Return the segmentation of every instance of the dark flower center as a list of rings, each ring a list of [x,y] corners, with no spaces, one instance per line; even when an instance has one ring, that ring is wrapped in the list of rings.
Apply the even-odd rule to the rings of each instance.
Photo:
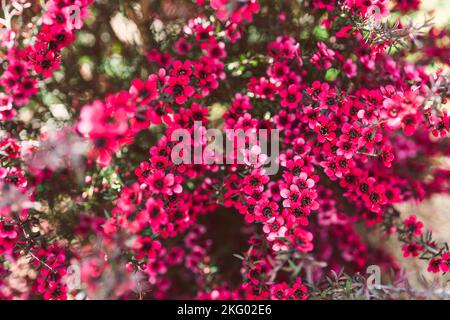
[[[320,129],[320,133],[323,135],[327,135],[329,131],[327,127],[326,126],[322,126]]]
[[[181,95],[183,93],[183,89],[181,85],[176,85],[175,87],[174,85],[173,92],[174,92],[176,96]]]
[[[379,194],[375,192],[373,192],[370,197],[370,200],[375,203],[376,202],[378,202],[379,198]]]
[[[97,138],[99,139],[95,139],[94,142],[95,147],[100,148],[102,148],[106,146],[107,140],[104,138]]]
[[[164,184],[162,180],[158,180],[154,182],[154,186],[158,189],[163,189],[161,188],[165,185]]]
[[[250,184],[253,186],[257,186],[259,183],[259,179],[257,178],[253,178],[250,180]]]
[[[272,214],[272,209],[269,207],[265,207],[263,210],[263,215],[266,217],[270,216],[271,212]]]
[[[369,189],[369,187],[366,183],[362,183],[360,186],[360,191],[364,193],[367,193]]]
[[[301,202],[302,206],[308,206],[312,201],[310,197],[306,196],[304,197],[303,197]]]

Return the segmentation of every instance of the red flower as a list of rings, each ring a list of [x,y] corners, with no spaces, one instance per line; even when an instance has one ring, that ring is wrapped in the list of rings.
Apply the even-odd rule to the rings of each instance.
[[[391,152],[392,148],[390,145],[386,145],[385,147],[384,145],[381,151],[381,155],[380,155],[385,166],[387,167],[391,167],[392,163],[395,158],[394,154]]]
[[[2,152],[7,155],[8,158],[14,159],[18,157],[19,155],[20,148],[17,144],[16,141],[10,138],[6,138],[8,139],[1,140],[0,143],[0,152]]]
[[[332,63],[334,60],[335,52],[331,49],[328,48],[325,43],[321,42],[317,43],[318,51],[311,57],[311,61],[319,70],[324,69],[328,69],[331,67]]]
[[[403,128],[405,135],[410,136],[414,134],[421,119],[421,114],[419,113],[415,113],[417,114],[409,114],[403,117],[402,122]]]
[[[442,262],[441,258],[432,258],[429,262],[429,264],[427,270],[429,272],[436,273],[440,272],[441,269],[440,266]]]
[[[292,84],[286,89],[288,90],[281,90],[279,94],[283,99],[281,102],[281,106],[286,107],[289,109],[294,109],[298,107],[298,103],[301,102],[302,98],[302,94],[298,87],[297,86]]]
[[[415,243],[409,243],[411,244],[407,244],[402,247],[403,255],[404,258],[410,257],[408,256],[416,257],[419,255],[423,248],[423,246],[419,244]]]
[[[385,204],[387,203],[387,199],[385,193],[385,189],[384,185],[377,185],[369,190],[368,194],[364,194],[363,197],[368,207],[369,208],[375,212],[377,212],[382,209],[381,208],[380,206]]]
[[[193,66],[192,62],[188,61],[183,62],[178,60],[173,62],[172,67],[170,70],[170,75],[174,77],[179,77],[177,76],[184,77],[189,77],[192,75],[193,71]]]
[[[287,190],[287,188],[283,189],[280,191],[280,195],[285,199],[283,202],[283,206],[288,208],[293,206],[294,203],[298,203],[298,199],[300,198],[300,190],[298,186],[294,184],[291,184]]]
[[[246,194],[250,195],[255,191],[262,192],[264,189],[264,185],[268,184],[269,178],[268,176],[263,174],[263,172],[259,169],[254,169],[251,173],[251,174],[245,177],[243,182],[244,184],[243,190]]]
[[[189,85],[190,79],[186,76],[174,76],[169,78],[168,86],[165,91],[168,94],[172,96],[177,104],[182,104],[186,102],[189,97],[193,96],[194,92],[195,92],[194,87]]]
[[[408,232],[415,236],[419,236],[423,233],[422,229],[423,227],[423,223],[419,221],[417,221],[415,216],[413,215],[404,221],[404,224]]]
[[[288,296],[292,297],[292,299],[297,300],[306,300],[308,297],[307,293],[308,291],[307,287],[302,284],[302,282],[301,278],[297,278],[295,282],[292,286],[292,287],[288,289]]]
[[[336,135],[334,131],[337,129],[337,124],[329,119],[325,115],[321,115],[320,117],[319,115],[318,122],[314,130],[318,133],[318,140],[321,144],[328,140],[332,142],[336,139]]]
[[[288,298],[289,291],[287,283],[283,282],[283,283],[271,285],[270,288],[271,295],[271,299],[276,300],[287,300]]]
[[[161,243],[158,241],[153,240],[149,237],[139,237],[136,239],[134,239],[134,243],[131,246],[133,250],[137,251],[137,253],[135,257],[139,260],[145,257],[147,257],[151,259],[156,258],[159,254],[162,247]]]
[[[157,84],[158,80],[155,75],[150,75],[145,82],[140,79],[134,79],[131,86],[129,91],[130,95],[134,97],[138,102],[144,105],[149,104],[152,100],[156,100],[159,95],[157,89]]]
[[[357,68],[356,64],[350,59],[346,59],[343,66],[343,71],[345,75],[349,78],[352,78],[356,76],[357,74]]]
[[[177,180],[173,174],[165,174],[163,170],[158,170],[148,176],[146,180],[145,180],[151,192],[155,194],[171,195],[174,193],[178,194],[182,192],[182,187]]]
[[[450,253],[447,252],[441,255],[443,256],[441,257],[439,266],[442,272],[446,273],[449,272],[450,268]]]
[[[303,252],[309,252],[313,250],[313,242],[312,244],[313,237],[312,233],[309,232],[300,228],[296,228],[292,236],[292,241],[298,251]]]
[[[28,47],[27,54],[28,59],[32,64],[36,73],[41,74],[46,78],[50,77],[54,70],[58,69],[60,62],[60,55],[54,50],[47,48],[48,44],[43,42],[38,42],[32,47]]]
[[[287,230],[283,217],[279,216],[277,217],[272,217],[271,219],[267,220],[263,227],[263,231],[267,234],[267,237],[268,241],[273,241],[279,238],[283,238],[285,235]]]
[[[263,277],[264,277],[264,271],[261,265],[262,264],[257,264],[255,263],[247,272],[247,278],[253,285],[257,285],[261,282]]]
[[[270,219],[275,216],[278,216],[279,214],[278,210],[278,206],[276,202],[270,201],[265,199],[258,202],[257,203],[255,209],[255,214],[258,218],[260,220],[264,222],[268,221]]]
[[[192,46],[191,45],[186,39],[182,38],[176,42],[175,47],[176,50],[179,55],[185,55],[190,51]]]

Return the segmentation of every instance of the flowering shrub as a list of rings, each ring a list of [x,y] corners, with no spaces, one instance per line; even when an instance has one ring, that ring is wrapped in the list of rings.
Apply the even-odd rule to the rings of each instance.
[[[403,287],[400,264],[384,249],[373,244],[393,236],[399,240],[404,259],[426,259],[429,271],[445,278],[450,268],[450,251],[411,211],[403,221],[397,205],[406,202],[420,202],[435,194],[449,194],[450,171],[444,160],[450,153],[448,138],[450,118],[447,112],[450,81],[449,33],[426,20],[421,24],[406,19],[419,9],[421,1],[351,0],[270,1],[266,0],[124,1],[58,0],[38,1],[2,1],[0,68],[0,299],[124,298],[129,299],[293,299],[397,298],[420,297],[428,294]],[[364,278],[368,267],[379,267],[384,285],[374,287]],[[236,147],[230,151],[214,144],[222,133]],[[237,143],[239,131],[248,133]],[[180,131],[190,139],[178,140]],[[267,170],[270,161],[276,170]]]

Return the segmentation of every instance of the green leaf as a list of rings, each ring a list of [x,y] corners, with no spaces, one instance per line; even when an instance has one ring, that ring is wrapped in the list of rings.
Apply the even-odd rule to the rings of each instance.
[[[316,26],[313,31],[313,35],[318,39],[324,41],[328,39],[329,38],[329,34],[326,28],[321,26]]]
[[[352,283],[350,279],[347,279],[346,284],[346,290],[349,294],[352,290],[351,283],[352,285]]]
[[[339,70],[333,68],[329,68],[331,69],[328,69],[325,75],[326,82],[327,81],[335,81],[340,72]]]

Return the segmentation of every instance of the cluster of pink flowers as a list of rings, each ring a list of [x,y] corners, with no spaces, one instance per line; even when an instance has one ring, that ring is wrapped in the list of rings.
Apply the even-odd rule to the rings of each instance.
[[[0,86],[2,86],[4,92],[0,92],[0,120],[5,121],[11,121],[17,112],[15,108],[25,105],[29,102],[30,97],[38,94],[38,79],[50,77],[54,71],[59,68],[61,59],[61,50],[67,47],[75,40],[74,33],[76,30],[81,28],[83,19],[87,17],[87,7],[93,0],[51,0],[46,2],[46,10],[42,18],[43,22],[40,30],[36,37],[35,41],[24,48],[15,45],[7,46],[8,49],[6,53],[7,67],[0,77]],[[15,31],[6,29],[4,34],[9,36],[1,39],[4,45],[8,39],[15,38]]]
[[[305,300],[310,296],[312,284],[331,271],[363,272],[370,263],[398,270],[397,263],[385,252],[367,245],[360,229],[382,228],[384,237],[397,233],[405,258],[421,256],[429,261],[428,272],[448,273],[450,265],[450,253],[447,246],[436,242],[414,215],[402,222],[395,205],[409,201],[420,202],[436,193],[450,193],[449,183],[450,169],[428,165],[428,159],[449,156],[450,118],[443,106],[449,94],[448,88],[436,88],[434,78],[425,70],[434,56],[449,66],[450,62],[437,47],[436,30],[430,30],[428,59],[414,65],[403,55],[391,56],[386,50],[389,43],[372,43],[358,27],[371,6],[376,6],[382,16],[388,16],[391,8],[386,0],[307,1],[304,9],[325,17],[320,25],[329,33],[328,39],[310,40],[310,45],[289,31],[261,36],[264,40],[247,55],[238,44],[250,36],[252,22],[258,19],[264,1],[196,0],[203,13],[187,21],[174,41],[170,53],[154,49],[145,55],[155,71],[145,78],[133,78],[128,88],[82,106],[71,131],[89,142],[85,164],[94,174],[83,177],[87,188],[71,198],[83,209],[70,239],[60,234],[49,243],[42,241],[32,217],[50,189],[47,185],[55,171],[17,164],[24,154],[34,154],[36,150],[12,135],[0,140],[0,276],[9,272],[3,269],[3,259],[13,261],[25,255],[38,276],[28,279],[31,298],[35,295],[48,299],[66,299],[83,290],[87,297],[95,297],[102,284],[102,276],[118,273],[137,275],[147,291],[136,293],[142,298],[251,299]],[[0,80],[5,93],[0,93],[0,121],[14,121],[17,109],[39,92],[39,81],[49,77],[61,65],[61,50],[71,44],[88,13],[89,0],[49,0],[36,41],[24,49],[13,47],[7,51],[7,64]],[[225,164],[174,163],[171,156],[177,141],[170,140],[175,130],[184,129],[192,135],[205,128],[265,132],[279,131],[280,153],[274,156],[280,171],[269,176],[264,164],[268,157],[258,145],[247,152],[260,158],[257,162],[238,163],[236,154],[231,155],[233,162]],[[214,244],[214,233],[223,226],[207,222],[216,216],[229,228],[229,215],[237,216],[240,222],[232,226],[245,241],[225,259],[233,261],[242,280],[238,282],[219,266],[215,255],[224,244]],[[134,166],[126,161],[140,134],[150,129],[157,140]],[[80,264],[82,287],[73,289],[67,285],[68,267],[74,261]],[[136,297],[135,282],[118,282],[112,289],[116,298]],[[96,175],[109,169],[121,184],[116,190],[104,180],[96,185]],[[281,30],[287,30],[291,13],[277,7],[277,19]],[[419,2],[396,1],[392,9],[404,12],[417,9]],[[15,293],[0,281],[0,298],[13,298]],[[219,120],[211,115],[216,102],[227,108]],[[103,240],[97,255],[85,240],[94,238]],[[107,194],[114,196],[101,198],[109,207],[99,207],[93,199]],[[191,141],[189,147],[208,146],[209,140]],[[73,21],[74,10],[79,12],[79,20]],[[204,127],[196,128],[194,122],[200,122]],[[231,237],[227,242],[239,242]]]
[[[30,283],[29,291],[23,293],[22,297],[26,298],[35,293],[46,299],[66,299],[68,290],[64,278],[67,273],[70,253],[57,242],[47,246],[42,246],[32,228],[34,223],[29,213],[35,206],[35,186],[29,183],[27,172],[15,165],[16,161],[33,151],[31,146],[21,146],[18,137],[14,137],[12,132],[8,132],[6,138],[2,138],[0,145],[1,161],[0,172],[0,255],[6,261],[12,262],[22,255],[28,257],[30,266],[37,270],[37,274],[32,277],[28,275],[21,280]],[[48,0],[46,4],[46,10],[42,17],[43,22],[40,30],[32,44],[21,47],[18,42],[19,38],[15,31],[9,28],[4,29],[0,41],[6,50],[2,55],[1,60],[5,61],[0,79],[0,86],[4,92],[0,92],[0,122],[5,123],[12,122],[17,116],[17,108],[25,105],[29,102],[30,98],[39,92],[38,85],[39,80],[50,77],[53,71],[59,67],[61,58],[61,51],[75,40],[74,32],[82,27],[82,22],[87,16],[87,7],[93,0]],[[6,299],[17,295],[13,288],[4,287],[0,286],[0,298]],[[20,5],[26,1],[13,1],[16,7]]]

